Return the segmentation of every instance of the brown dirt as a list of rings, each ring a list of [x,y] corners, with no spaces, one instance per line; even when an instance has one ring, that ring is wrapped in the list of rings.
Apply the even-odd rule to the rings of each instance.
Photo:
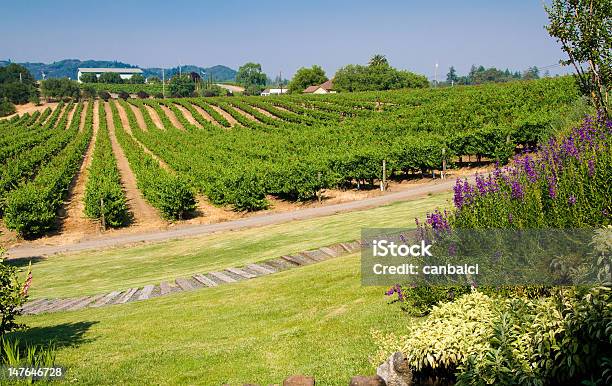
[[[114,103],[117,110],[119,114],[120,120],[123,127],[128,134],[132,135],[132,132],[128,117],[123,107],[117,100],[113,100],[108,103]]]
[[[148,129],[145,122],[142,112],[138,107],[131,104],[129,104],[129,105],[133,112],[136,118],[137,123],[140,129],[144,131],[147,131]]]
[[[152,121],[158,129],[162,130],[166,129],[165,128],[159,117],[157,113],[152,107],[145,104],[145,107],[150,116]]]
[[[188,110],[183,106],[179,104],[175,104],[175,105],[180,112],[181,110],[181,112],[187,121],[191,124],[201,129],[204,127],[193,117],[193,116],[189,110]]]
[[[214,119],[204,110],[199,106],[194,104],[192,104],[193,108],[206,120],[218,127],[221,127],[221,125]]]
[[[249,119],[256,122],[260,122],[257,118],[241,109],[235,106],[232,106],[237,112]]]
[[[99,120],[96,120],[93,129],[93,135],[76,178],[72,182],[69,192],[68,199],[60,211],[60,229],[63,234],[68,235],[70,239],[78,239],[87,234],[99,233],[99,225],[94,221],[86,217],[84,211],[85,207],[84,200],[86,183],[89,172],[88,168],[91,164],[95,147],[95,141],[99,127]],[[94,105],[94,116],[97,116],[99,104]]]
[[[136,178],[129,165],[129,162],[118,142],[115,134],[115,130],[112,118],[112,112],[108,102],[103,104],[106,112],[107,123],[109,130],[112,148],[114,154],[117,160],[117,164],[121,177],[122,184],[126,193],[128,206],[133,216],[133,225],[138,227],[157,228],[162,227],[166,224],[160,217],[155,209],[147,203],[138,188]]]
[[[267,116],[271,118],[278,119],[279,119],[278,117],[272,114],[266,110],[263,109],[255,106],[252,106],[254,109],[258,111],[262,114]]]
[[[240,124],[228,113],[222,109],[214,105],[210,104],[210,106],[222,116],[230,123],[230,127],[232,127]]]
[[[160,166],[168,171],[172,171],[170,167],[162,160],[156,155],[147,148],[133,135],[131,125],[130,127],[129,120],[127,114],[122,105],[115,101],[116,107],[117,107],[122,124],[126,131],[143,150],[146,153],[152,156],[156,160],[160,163]]]
[[[160,106],[163,111],[166,115],[174,127],[180,130],[185,131],[187,131],[186,130],[182,124],[178,119],[174,113],[170,108],[163,104],[160,104]]]
[[[84,102],[83,104],[83,108],[81,114],[79,126],[79,132],[81,132],[84,130],[86,117],[87,113],[88,106],[90,102]],[[93,138],[95,139],[95,132],[97,132],[97,128],[95,126],[94,128],[94,134]],[[95,113],[96,109],[95,111],[94,109],[94,115]]]
[[[11,257],[71,250],[80,250],[82,245],[93,245],[98,248],[124,244],[129,240],[133,242],[164,239],[163,230],[174,229],[184,235],[198,234],[199,230],[193,226],[211,227],[216,231],[239,229],[245,226],[260,226],[277,221],[288,221],[292,219],[311,218],[310,212],[316,217],[349,210],[359,210],[398,201],[403,201],[431,193],[451,190],[456,178],[470,177],[475,173],[484,173],[492,169],[492,165],[490,166],[452,170],[447,174],[448,180],[440,180],[439,176],[433,181],[429,178],[418,178],[400,182],[390,181],[388,192],[382,192],[378,189],[362,190],[324,190],[322,202],[313,201],[298,203],[282,200],[275,197],[268,197],[271,206],[269,210],[248,213],[236,212],[227,207],[221,208],[213,206],[204,197],[197,197],[198,203],[196,217],[169,225],[161,220],[153,208],[149,207],[150,223],[142,222],[147,220],[140,216],[140,222],[135,226],[108,231],[101,235],[94,233],[82,237],[77,245],[70,241],[76,238],[67,233],[27,242],[19,239],[14,232],[8,231],[4,225],[0,222],[0,245],[17,247],[8,253]],[[134,202],[140,195],[136,187],[134,178],[128,196],[130,208],[134,207]],[[120,172],[124,178],[127,161],[124,156],[121,162],[118,156]],[[111,121],[108,128],[113,130],[111,138],[114,152],[118,147]],[[176,233],[172,233],[171,238],[178,237]],[[182,224],[191,226],[186,228],[181,228]],[[131,171],[127,166],[127,170],[132,176]],[[244,222],[249,225],[239,225]],[[135,192],[138,197],[133,198]],[[148,207],[145,201],[143,206]]]
[[[53,102],[51,103],[44,103],[38,106],[33,103],[28,103],[21,105],[15,105],[16,112],[13,114],[3,118],[9,119],[17,115],[21,116],[26,113],[30,113],[31,114],[37,111],[43,112],[46,108],[50,107],[53,111],[57,107],[58,103]]]

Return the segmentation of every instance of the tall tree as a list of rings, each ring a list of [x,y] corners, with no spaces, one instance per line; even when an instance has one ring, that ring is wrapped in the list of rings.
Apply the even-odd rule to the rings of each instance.
[[[189,97],[194,95],[195,89],[195,83],[187,73],[182,75],[177,75],[173,76],[169,83],[169,87],[170,93],[173,97]]]
[[[545,6],[550,22],[546,27],[550,35],[556,38],[568,56],[568,60],[560,60],[561,64],[573,66],[576,72],[576,77],[581,90],[586,94],[590,96],[596,109],[603,110],[610,114],[608,96],[612,74],[612,0],[553,0],[551,6]]]
[[[449,69],[449,71],[446,78],[447,83],[457,83],[457,82],[459,78],[453,65]]]
[[[242,84],[245,88],[254,87],[261,87],[265,86],[267,79],[266,74],[262,72],[261,64],[250,62],[240,67],[237,73],[236,78],[237,83]]]
[[[371,58],[369,62],[369,66],[389,66],[389,65],[388,61],[384,55],[380,54],[376,54]]]
[[[289,84],[288,87],[290,93],[301,92],[308,87],[312,85],[318,85],[328,80],[323,69],[319,65],[314,65],[310,68],[302,67],[296,73]]]

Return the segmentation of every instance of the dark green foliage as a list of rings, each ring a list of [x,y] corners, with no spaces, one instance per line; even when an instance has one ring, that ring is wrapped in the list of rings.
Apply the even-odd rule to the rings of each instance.
[[[85,212],[87,216],[95,219],[99,219],[104,216],[106,226],[113,227],[119,227],[127,224],[128,220],[128,213],[125,195],[122,189],[120,176],[112,149],[106,119],[105,109],[101,106],[99,110],[99,127],[95,144],[95,148],[91,165],[89,169],[89,176],[86,187],[84,200],[85,204]]]
[[[364,66],[360,65],[348,65],[338,70],[334,77],[334,89],[341,91],[346,91],[350,92],[359,91],[375,91],[408,88],[424,88],[429,86],[429,82],[425,76],[419,75],[406,71],[396,69],[388,65],[386,62],[380,64]]]
[[[6,116],[15,113],[15,106],[7,99],[9,98],[0,98],[0,117]]]
[[[143,84],[145,83],[145,79],[143,75],[139,74],[133,74],[129,80],[129,83],[134,84]]]
[[[171,96],[176,97],[188,97],[193,96],[195,89],[195,84],[188,75],[176,75],[170,80],[169,85],[169,89]]]
[[[94,73],[83,73],[80,78],[79,80],[84,83],[96,83],[98,82],[98,78],[96,74]]]
[[[236,76],[236,82],[240,84],[246,88],[252,91],[259,89],[263,89],[267,81],[267,76],[262,72],[262,68],[260,64],[256,63],[249,62],[240,67]]]
[[[17,274],[17,269],[13,266],[6,264],[2,256],[3,251],[0,251],[0,338],[3,338],[5,334],[21,327],[22,327],[15,319],[20,313],[19,309],[25,302],[27,298],[27,294],[23,286],[30,283],[21,283]],[[3,357],[0,354],[0,359]]]
[[[95,98],[97,95],[97,91],[95,87],[94,87],[90,84],[89,84],[82,87],[82,94],[83,98],[88,99],[95,99]]]
[[[289,92],[292,93],[297,92],[301,92],[308,87],[314,85],[318,85],[328,80],[323,69],[319,65],[314,65],[310,68],[302,67],[296,73],[288,85]]]
[[[71,98],[75,100],[79,100],[81,91],[80,90],[79,84],[75,81],[70,80],[66,78],[59,79],[48,79],[41,82],[41,92],[43,96],[49,99],[58,99]]]
[[[100,91],[99,90],[98,95],[102,100],[107,101],[111,98],[110,93],[107,91]]]
[[[147,92],[143,91],[139,91],[137,94],[137,97],[141,99],[148,99],[150,96]]]
[[[98,79],[99,84],[100,83],[111,84],[119,84],[124,83],[119,73],[113,72],[104,72],[106,73],[102,73]]]
[[[23,104],[36,99],[38,95],[34,79],[28,70],[23,66],[12,63],[4,67],[0,67],[0,101],[5,99],[14,104]],[[2,107],[0,107],[0,116],[7,115],[9,114],[2,114]],[[8,111],[7,105],[5,105],[3,110]]]
[[[122,91],[118,94],[118,98],[125,100],[127,100],[130,96],[127,92],[123,91]]]

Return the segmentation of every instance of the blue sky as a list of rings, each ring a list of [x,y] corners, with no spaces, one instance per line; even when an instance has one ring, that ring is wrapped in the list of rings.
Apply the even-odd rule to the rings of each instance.
[[[547,20],[540,0],[391,1],[335,0],[282,1],[270,0],[248,1],[244,0],[182,1],[133,0],[97,2],[28,0],[4,2],[0,17],[0,60],[48,62],[67,58],[117,60],[146,67],[175,66],[180,63],[207,66],[222,64],[235,68],[248,61],[260,62],[265,72],[273,77],[282,70],[284,76],[291,76],[299,67],[319,64],[331,75],[337,68],[350,63],[366,63],[375,52],[386,55],[392,65],[433,77],[435,62],[439,63],[439,73],[442,78],[452,64],[460,74],[465,74],[473,63],[521,71],[531,65],[545,66],[557,63],[563,55],[557,43],[550,38],[543,27]],[[553,74],[566,71],[556,67],[549,70]]]

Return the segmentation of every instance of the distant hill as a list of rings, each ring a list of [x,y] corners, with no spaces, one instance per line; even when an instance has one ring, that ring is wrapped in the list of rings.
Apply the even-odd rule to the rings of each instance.
[[[33,63],[29,62],[23,63],[19,63],[28,69],[36,79],[42,79],[43,72],[47,78],[57,78],[68,77],[72,79],[76,79],[78,67],[113,68],[135,68],[139,66],[116,61],[107,61],[89,60],[83,61],[76,59],[67,59],[48,64],[42,63]],[[202,76],[203,72],[206,76],[212,75],[215,81],[235,81],[236,71],[228,67],[222,65],[218,65],[207,68],[191,65],[185,65],[180,67],[183,73],[196,72]],[[162,68],[142,68],[144,72],[144,77],[153,76],[158,76],[161,78]],[[165,77],[170,77],[179,72],[179,67],[165,69]],[[8,65],[10,61],[0,61],[0,67]]]

